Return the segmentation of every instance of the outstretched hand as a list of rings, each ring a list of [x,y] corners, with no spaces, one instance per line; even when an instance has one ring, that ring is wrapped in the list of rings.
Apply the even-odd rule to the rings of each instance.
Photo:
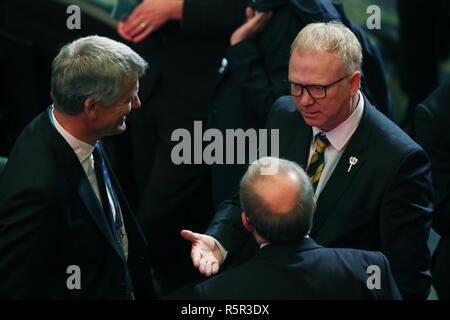
[[[215,242],[213,237],[206,235],[197,233],[187,230],[181,230],[181,236],[192,243],[191,256],[192,261],[194,266],[200,271],[200,273],[208,277],[212,275],[217,273],[222,262],[222,255],[218,247]]]
[[[247,21],[241,26],[235,30],[231,37],[230,42],[231,45],[234,45],[246,39],[254,36],[261,31],[262,31],[268,21],[272,15],[272,11],[262,12],[255,15],[254,10],[248,7],[245,12],[247,17]]]

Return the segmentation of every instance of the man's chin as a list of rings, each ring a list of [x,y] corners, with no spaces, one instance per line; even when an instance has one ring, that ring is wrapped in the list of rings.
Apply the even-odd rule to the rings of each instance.
[[[122,134],[126,129],[126,125],[124,122],[123,124],[116,126],[116,127],[105,134],[102,136],[113,136]]]
[[[114,135],[119,135],[126,131],[126,124],[124,124],[116,128]]]
[[[116,129],[117,133],[115,134],[119,134],[123,133],[126,129],[126,119],[124,116],[122,120],[116,127]]]

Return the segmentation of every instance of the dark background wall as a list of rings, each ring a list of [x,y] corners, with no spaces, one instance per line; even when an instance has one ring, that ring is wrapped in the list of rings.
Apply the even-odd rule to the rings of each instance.
[[[64,44],[80,37],[92,34],[97,34],[120,40],[116,30],[103,21],[81,10],[81,29],[69,30],[66,25],[66,21],[71,14],[66,13],[68,4],[58,1],[46,0],[42,1],[22,0],[3,0],[0,4],[0,107],[0,156],[7,156],[15,140],[20,132],[31,119],[51,104],[50,93],[50,79],[51,63],[53,59]]]

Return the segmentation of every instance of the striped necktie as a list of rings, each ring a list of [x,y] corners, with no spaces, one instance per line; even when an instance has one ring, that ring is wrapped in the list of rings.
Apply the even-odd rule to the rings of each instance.
[[[95,172],[101,197],[102,206],[109,225],[110,226],[115,240],[120,245],[121,252],[124,256],[126,261],[128,260],[128,239],[123,222],[122,221],[119,205],[112,186],[104,159],[99,149],[99,145],[96,144],[93,151]],[[126,278],[127,290],[130,298],[134,300],[133,286],[128,267],[126,265]],[[114,218],[111,206],[107,196],[106,187],[108,189],[114,204],[114,209],[116,214]]]
[[[316,134],[316,148],[311,158],[308,170],[308,174],[312,184],[315,191],[319,181],[323,170],[324,164],[324,152],[330,142],[323,133]]]

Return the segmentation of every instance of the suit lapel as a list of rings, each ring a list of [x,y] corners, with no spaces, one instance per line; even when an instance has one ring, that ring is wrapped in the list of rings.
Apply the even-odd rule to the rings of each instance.
[[[54,153],[58,163],[64,171],[70,183],[79,195],[89,214],[100,231],[111,245],[121,257],[120,250],[117,243],[114,240],[111,229],[108,224],[102,208],[82,167],[75,153],[65,140],[52,125],[47,112],[44,112],[42,120],[44,135],[50,147]]]
[[[352,187],[352,182],[366,162],[368,157],[366,149],[370,142],[370,134],[371,132],[369,124],[373,105],[372,107],[364,96],[364,112],[360,122],[356,130],[350,139],[348,144],[337,165],[322,191],[317,201],[317,206],[313,222],[313,228],[310,235],[314,237],[336,205],[342,196],[349,191]],[[350,157],[357,158],[357,163],[352,166],[350,171],[348,171],[350,164]]]
[[[109,175],[110,180],[115,192],[115,194],[120,205],[120,208],[127,235],[129,242],[129,249],[134,248],[141,252],[145,252],[147,243],[144,235],[138,224],[134,215],[130,207],[123,191],[121,188],[116,176],[115,176],[108,158],[106,155],[102,144],[100,142],[100,151],[104,157],[107,168]]]
[[[109,243],[112,245],[119,255],[121,255],[118,249],[117,244],[113,237],[111,229],[108,225],[107,221],[102,208],[94,192],[90,183],[85,174],[84,175],[80,175],[74,172],[73,167],[67,171],[67,174],[71,176],[70,178],[88,211],[90,215],[99,229],[101,233],[105,236]]]

